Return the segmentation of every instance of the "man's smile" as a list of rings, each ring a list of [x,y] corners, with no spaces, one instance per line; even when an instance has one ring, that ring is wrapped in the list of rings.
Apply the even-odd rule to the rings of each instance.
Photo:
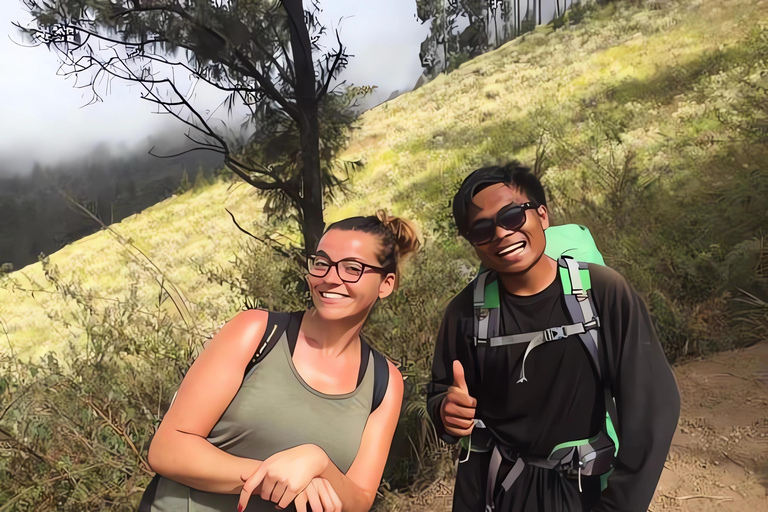
[[[514,254],[519,254],[527,245],[525,241],[520,241],[510,245],[502,248],[496,252],[496,256],[503,257]]]

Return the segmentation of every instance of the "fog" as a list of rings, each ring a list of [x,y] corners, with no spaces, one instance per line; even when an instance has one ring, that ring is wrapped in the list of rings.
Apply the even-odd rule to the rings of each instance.
[[[11,22],[18,22],[25,26],[32,20],[19,0],[1,0],[0,8],[0,110],[4,122],[0,124],[0,175],[29,173],[35,163],[45,166],[55,166],[63,161],[79,160],[97,147],[106,148],[115,153],[132,152],[155,133],[181,140],[186,129],[181,122],[169,116],[156,114],[157,106],[140,99],[141,85],[114,80],[97,88],[104,101],[89,105],[93,96],[92,90],[76,88],[74,79],[57,76],[60,64],[57,55],[43,46],[31,49]],[[429,24],[417,21],[415,0],[390,0],[385,2],[342,0],[325,0],[321,17],[331,35],[339,28],[342,41],[352,56],[348,67],[338,79],[349,85],[376,85],[377,90],[362,102],[363,108],[369,108],[387,100],[393,93],[411,91],[422,73],[418,55],[421,42],[428,36]],[[196,85],[193,105],[201,112],[207,111],[221,122],[239,125],[242,119],[229,120],[219,107],[225,96],[210,86]],[[543,0],[543,21],[548,22],[554,14],[554,0]],[[191,85],[177,74],[180,90],[189,92]],[[464,20],[459,20],[459,27],[466,26]]]
[[[44,46],[31,49],[11,22],[27,25],[31,19],[19,0],[3,0],[0,5],[0,109],[4,122],[0,124],[0,174],[29,172],[35,163],[45,166],[52,166],[62,161],[79,159],[98,146],[116,152],[133,150],[141,141],[154,134],[182,137],[186,127],[170,116],[155,114],[156,106],[140,98],[141,86],[113,80],[106,95],[104,83],[98,90],[104,101],[89,105],[93,95],[91,89],[77,89],[73,78],[65,79],[57,74],[60,64],[58,57]],[[369,107],[384,101],[395,91],[411,90],[422,72],[418,56],[419,46],[428,33],[428,25],[421,25],[415,17],[415,0],[391,0],[387,2],[330,0],[323,3],[322,18],[331,32],[338,28],[343,42],[354,57],[340,79],[354,85],[375,85],[379,88],[365,101]],[[195,108],[213,112],[225,96],[210,87],[197,86],[195,92]],[[226,121],[221,108],[214,116]]]

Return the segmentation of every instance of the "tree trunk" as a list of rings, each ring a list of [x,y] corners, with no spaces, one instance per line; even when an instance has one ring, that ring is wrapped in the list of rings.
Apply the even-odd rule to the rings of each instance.
[[[542,0],[538,0],[538,24],[541,25],[542,23],[543,18],[542,11]]]
[[[305,245],[305,254],[308,256],[315,250],[324,230],[322,177],[321,172],[319,149],[319,121],[316,103],[312,112],[309,107],[302,110],[307,118],[307,123],[301,134],[302,174],[301,206],[302,214],[302,229]]]
[[[296,78],[296,99],[300,117],[299,121],[301,160],[301,188],[299,192],[300,200],[302,229],[306,257],[315,250],[324,230],[322,179],[319,146],[319,123],[316,79],[308,29],[304,21],[304,10],[301,0],[283,0],[284,7],[290,19],[291,44]]]
[[[513,38],[517,38],[519,35],[517,24],[517,10],[519,7],[518,0],[512,0],[513,7],[512,8],[512,26]]]
[[[447,0],[443,0],[442,5],[443,32],[443,49],[444,53],[443,58],[444,63],[443,70],[446,74],[449,64],[448,41],[447,43],[448,36],[447,23],[448,19],[447,12],[447,8],[446,4]]]

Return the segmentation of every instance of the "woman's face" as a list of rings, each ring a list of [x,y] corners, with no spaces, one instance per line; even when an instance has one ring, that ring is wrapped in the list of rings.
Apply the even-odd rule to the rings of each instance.
[[[335,263],[345,259],[346,271],[342,268],[342,264],[331,267],[324,277],[306,276],[315,308],[323,319],[333,320],[367,314],[377,299],[385,297],[392,293],[395,281],[395,274],[386,272],[358,264],[381,267],[378,257],[382,245],[378,236],[369,233],[347,230],[331,229],[322,236],[315,253],[324,266],[327,262]],[[346,282],[340,278],[339,271],[349,280],[349,270],[353,272],[362,268],[362,273],[357,282]]]

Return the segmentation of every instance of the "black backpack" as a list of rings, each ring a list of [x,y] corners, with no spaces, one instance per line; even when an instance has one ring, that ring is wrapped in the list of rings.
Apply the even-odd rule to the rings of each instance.
[[[264,335],[254,356],[246,366],[243,377],[245,378],[255,365],[261,362],[278,342],[284,331],[293,329],[297,332],[303,312],[284,313],[269,311],[267,325]],[[371,413],[376,410],[383,400],[388,386],[389,372],[387,359],[379,352],[371,348],[361,335],[361,367],[368,364],[369,354],[373,351],[374,363],[374,386]],[[151,512],[151,506],[154,501],[160,475],[156,473],[143,495],[137,512]],[[297,337],[289,335],[289,340]]]

